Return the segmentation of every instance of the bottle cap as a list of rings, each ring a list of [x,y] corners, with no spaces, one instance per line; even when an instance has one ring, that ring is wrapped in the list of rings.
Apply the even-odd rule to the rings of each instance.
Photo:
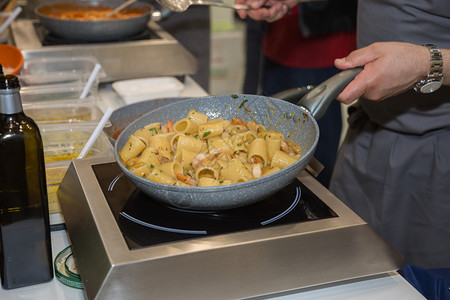
[[[0,63],[0,89],[4,90],[9,89],[20,89],[20,83],[18,77],[17,77],[13,75],[4,75],[3,67]]]
[[[19,80],[16,76],[12,75],[5,75],[1,76],[0,74],[0,89],[4,90],[11,89],[16,89],[20,88],[20,84]]]
[[[55,274],[57,279],[64,284],[70,287],[79,289],[83,289],[83,285],[81,281],[79,273],[78,273],[74,257],[72,251],[71,246],[68,246],[57,255],[54,262]]]

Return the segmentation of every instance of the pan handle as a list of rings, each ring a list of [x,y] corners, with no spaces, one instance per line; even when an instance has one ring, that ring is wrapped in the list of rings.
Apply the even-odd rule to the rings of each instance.
[[[274,98],[284,100],[295,104],[303,97],[312,90],[313,90],[314,86],[310,85],[303,87],[297,87],[282,91],[272,95],[271,97]]]
[[[348,69],[340,72],[322,83],[318,85],[298,101],[297,105],[304,107],[311,112],[312,116],[317,120],[321,118],[325,113],[328,107],[331,103],[344,89],[363,69],[361,66],[356,68]]]

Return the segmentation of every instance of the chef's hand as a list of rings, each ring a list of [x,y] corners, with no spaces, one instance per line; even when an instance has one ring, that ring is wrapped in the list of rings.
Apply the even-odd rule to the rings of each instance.
[[[237,10],[237,14],[239,15],[241,19],[245,19],[247,16],[253,19],[258,21],[262,21],[273,22],[280,19],[288,13],[289,9],[297,4],[299,0],[235,0],[235,3],[240,4],[247,4],[252,8],[249,10]]]
[[[260,21],[274,22],[280,19],[289,12],[291,8],[302,2],[321,1],[323,0],[235,0],[235,3],[240,4],[247,4],[252,8],[249,10],[236,10],[241,19],[245,19],[247,16],[255,20]]]
[[[429,50],[424,46],[420,46],[408,43],[392,42],[379,42],[354,51],[344,58],[335,60],[335,66],[342,70],[359,66],[363,66],[364,70],[358,74],[352,82],[350,82],[337,99],[346,104],[350,104],[360,97],[376,101],[382,100],[413,88],[414,84],[427,76],[430,66],[430,57]]]

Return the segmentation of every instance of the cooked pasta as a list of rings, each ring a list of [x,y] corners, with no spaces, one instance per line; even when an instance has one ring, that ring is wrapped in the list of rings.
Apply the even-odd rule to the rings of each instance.
[[[285,140],[283,134],[275,131],[269,131],[262,125],[233,118],[232,120],[212,119],[192,109],[186,117],[174,123],[170,119],[164,126],[160,123],[151,123],[134,132],[119,153],[121,160],[130,171],[137,175],[150,180],[171,185],[186,186],[218,186],[244,182],[274,173],[296,162],[301,156],[301,148],[294,142]]]

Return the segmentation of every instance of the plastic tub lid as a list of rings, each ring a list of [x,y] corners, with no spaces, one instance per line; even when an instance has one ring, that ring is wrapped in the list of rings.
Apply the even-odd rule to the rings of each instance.
[[[157,77],[153,78],[146,78],[130,80],[117,81],[112,84],[112,87],[116,92],[124,101],[127,104],[129,104],[147,100],[162,98],[178,97],[180,93],[184,88],[184,84],[175,78],[173,77]]]

